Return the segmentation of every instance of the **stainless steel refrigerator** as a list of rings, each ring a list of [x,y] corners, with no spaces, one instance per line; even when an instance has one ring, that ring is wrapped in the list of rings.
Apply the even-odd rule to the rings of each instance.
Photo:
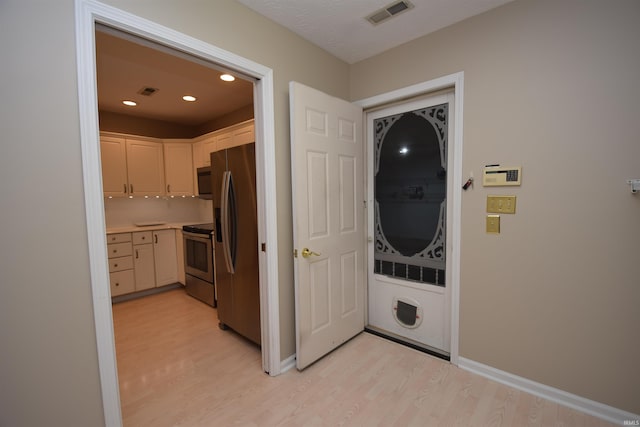
[[[215,229],[214,243],[215,279],[219,324],[222,329],[230,328],[257,344],[261,343],[257,224],[256,178],[255,167],[255,144],[251,143],[211,153],[211,172]]]

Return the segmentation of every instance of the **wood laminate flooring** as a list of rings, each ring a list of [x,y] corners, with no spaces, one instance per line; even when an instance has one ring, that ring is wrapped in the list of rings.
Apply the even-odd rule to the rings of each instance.
[[[261,349],[232,332],[219,330],[216,310],[186,295],[182,288],[113,305],[113,313],[123,422],[126,427],[151,426],[447,426],[612,426],[607,422],[503,385],[460,369],[444,361],[364,332],[302,372],[293,369],[277,377],[270,377],[261,370]]]

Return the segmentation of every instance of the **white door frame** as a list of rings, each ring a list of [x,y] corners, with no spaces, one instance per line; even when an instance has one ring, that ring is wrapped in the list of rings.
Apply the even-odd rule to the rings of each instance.
[[[451,281],[450,286],[451,296],[450,319],[450,362],[457,366],[459,358],[459,307],[460,273],[461,218],[462,168],[463,130],[463,110],[464,72],[459,72],[361,100],[354,102],[362,107],[366,115],[366,110],[414,97],[431,93],[444,89],[453,88],[455,104],[453,152],[453,190],[451,195],[453,208],[452,216],[453,220],[451,236],[447,236],[447,240],[452,247],[451,260]],[[366,147],[367,151],[372,147]]]
[[[266,243],[269,252],[259,252],[262,347],[262,368],[273,377],[281,372],[280,357],[277,239],[277,219],[276,202],[273,73],[271,69],[202,41],[142,18],[93,0],[75,0],[75,16],[80,132],[81,141],[86,220],[94,317],[105,424],[109,426],[121,426],[121,416],[106,246],[105,221],[100,160],[96,70],[95,59],[95,24],[100,23],[142,37],[220,65],[256,79],[254,93],[256,142],[256,167],[258,191],[258,241]]]

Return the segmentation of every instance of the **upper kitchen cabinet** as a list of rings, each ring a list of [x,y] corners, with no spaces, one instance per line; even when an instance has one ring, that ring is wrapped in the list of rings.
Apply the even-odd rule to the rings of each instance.
[[[194,194],[193,165],[192,144],[187,141],[185,142],[166,142],[163,144],[165,167],[165,176],[166,194],[169,196],[190,196]]]
[[[104,196],[108,197],[129,196],[155,196],[164,195],[164,171],[163,148],[161,143],[137,137],[110,135],[101,134],[100,140],[103,188]]]
[[[217,150],[220,150],[255,142],[255,138],[254,121],[253,120],[227,128],[228,133],[224,134],[224,138],[221,136],[217,143]]]
[[[236,146],[250,143],[255,141],[254,120],[250,120],[235,125],[212,132],[194,139],[193,148],[193,159],[194,169],[210,166],[210,153],[216,151]]]
[[[123,196],[128,195],[129,188],[128,185],[126,156],[126,146],[125,139],[121,138],[102,136],[100,142],[102,165],[102,172],[103,190],[105,196]]]
[[[217,141],[215,135],[208,134],[202,136],[195,139],[196,142],[193,143],[193,163],[195,169],[202,167],[206,167],[210,166],[210,158],[209,154],[214,151],[216,151],[216,143]]]
[[[127,172],[129,184],[129,194],[133,196],[161,196],[165,194],[164,181],[164,170],[163,145],[160,143],[140,138],[126,138],[127,162]]]

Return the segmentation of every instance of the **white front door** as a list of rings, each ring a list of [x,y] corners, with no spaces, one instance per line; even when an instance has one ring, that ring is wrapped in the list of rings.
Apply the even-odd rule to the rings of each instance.
[[[397,104],[367,114],[367,140],[369,156],[369,234],[368,329],[447,356],[450,351],[451,276],[450,259],[451,246],[446,237],[451,235],[452,211],[451,199],[453,176],[453,150],[448,146],[449,139],[453,140],[454,97],[452,92]]]
[[[364,330],[365,253],[364,180],[364,155],[362,131],[362,108],[295,82],[290,82],[292,180],[293,204],[297,369],[303,369],[357,334]]]

